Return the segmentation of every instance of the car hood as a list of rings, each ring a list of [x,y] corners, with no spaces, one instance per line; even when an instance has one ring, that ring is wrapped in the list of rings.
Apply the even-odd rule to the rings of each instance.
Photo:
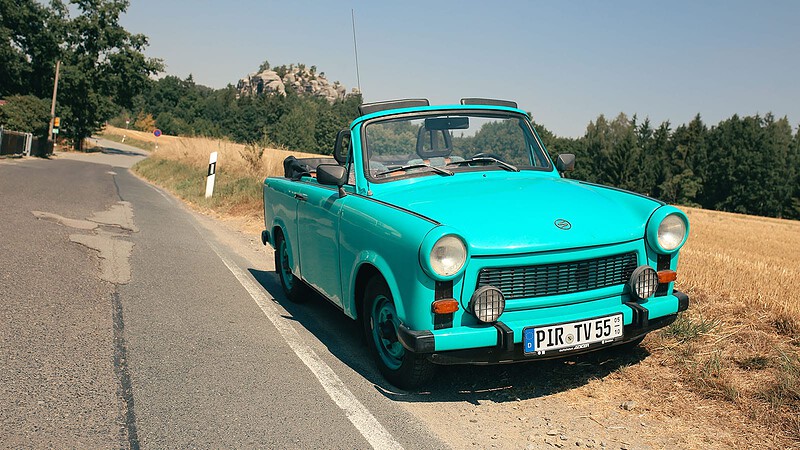
[[[464,237],[473,255],[516,254],[613,244],[644,238],[647,221],[652,213],[662,203],[646,197],[606,187],[534,173],[487,172],[482,174],[460,173],[450,177],[424,177],[379,193],[375,198],[427,217],[453,229]]]

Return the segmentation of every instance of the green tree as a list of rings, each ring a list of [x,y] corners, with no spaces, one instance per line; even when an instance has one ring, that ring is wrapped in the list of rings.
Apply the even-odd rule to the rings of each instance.
[[[286,99],[290,107],[273,126],[268,126],[271,138],[278,144],[291,149],[308,152],[317,150],[317,144],[315,136],[316,130],[316,120],[319,110],[319,104],[311,99],[302,97],[287,91]],[[273,98],[278,96],[267,96]]]
[[[41,98],[48,98],[52,91],[56,60],[60,51],[59,45],[63,40],[63,28],[60,22],[56,20],[56,11],[34,0],[0,0],[0,97],[17,94],[31,94]]]
[[[768,197],[763,203],[762,210],[756,214],[780,217],[792,216],[793,210],[792,200],[797,187],[796,178],[797,170],[796,159],[792,149],[793,140],[792,129],[787,117],[777,119],[769,112],[765,117],[762,127],[763,153],[761,161],[763,181],[763,189],[768,192]]]
[[[45,137],[48,131],[50,116],[49,110],[50,106],[48,101],[39,98],[32,95],[14,95],[6,98],[6,104],[0,107],[0,126],[12,130],[23,132],[29,132],[41,137]]]
[[[163,64],[158,60],[145,57],[142,53],[147,44],[147,38],[143,35],[130,33],[119,24],[120,15],[125,12],[128,2],[123,0],[71,0],[78,13],[74,18],[64,11],[66,35],[66,41],[62,51],[63,71],[59,89],[59,105],[64,111],[66,136],[72,138],[76,148],[81,148],[83,139],[102,127],[103,123],[122,107],[132,107],[134,96],[148,86],[150,76],[163,69]]]
[[[648,140],[643,149],[645,153],[649,165],[648,176],[653,177],[649,180],[650,186],[648,191],[648,195],[672,203],[678,203],[678,200],[670,197],[666,194],[663,183],[672,177],[673,171],[671,165],[667,162],[673,157],[674,149],[674,145],[672,141],[672,133],[670,121],[666,121],[661,123],[652,133],[652,137]]]
[[[601,154],[604,148],[608,148],[607,139],[609,132],[609,126],[605,116],[601,114],[595,121],[590,121],[582,140],[582,151],[575,155],[582,155],[581,162],[579,165],[576,157],[576,168],[573,176],[578,179],[586,180],[592,182],[600,182],[601,178],[600,173],[602,169],[601,161]]]
[[[800,166],[800,126],[798,129],[794,137],[793,142],[791,147],[790,158],[787,162],[787,164],[794,169],[794,176],[789,181],[794,187],[794,191],[793,196],[789,210],[787,214],[787,218],[800,219],[800,168],[797,167]]]
[[[630,183],[630,188],[637,192],[648,195],[654,195],[656,188],[657,173],[661,165],[660,156],[656,147],[657,143],[655,138],[656,134],[656,130],[652,127],[648,116],[640,124],[635,114],[630,122],[634,130],[634,140],[633,153],[634,162],[638,167],[634,174]]]
[[[586,166],[579,172],[576,165],[576,177],[599,183],[608,184],[626,189],[635,190],[639,189],[637,173],[640,169],[641,148],[638,146],[634,121],[629,120],[625,113],[620,113],[613,121],[609,122],[602,115],[588,125],[586,134],[584,138],[586,143]]]
[[[791,128],[786,117],[776,121],[770,113],[763,117],[757,116],[741,118],[735,115],[711,130],[708,153],[708,177],[703,189],[702,203],[704,207],[728,211],[777,217],[793,213],[792,193],[796,188],[792,183],[793,168],[787,164],[791,159],[790,147],[792,142]]]
[[[343,127],[338,120],[336,116],[331,108],[323,108],[316,120],[315,131],[316,151],[323,154],[333,154],[336,136]]]
[[[651,180],[650,195],[670,203],[689,205],[697,205],[697,197],[702,188],[703,179],[701,175],[705,162],[705,142],[707,130],[698,114],[689,125],[681,125],[671,134],[669,122],[664,122],[653,132],[652,136],[643,147],[645,154],[646,167],[643,174],[644,178]]]

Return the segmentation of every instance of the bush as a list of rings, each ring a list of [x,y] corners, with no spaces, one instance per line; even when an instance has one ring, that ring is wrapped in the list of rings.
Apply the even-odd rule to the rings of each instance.
[[[0,123],[4,128],[16,131],[31,133],[39,137],[47,137],[50,119],[49,108],[50,106],[48,101],[31,95],[17,95],[6,98],[6,104],[0,107]]]

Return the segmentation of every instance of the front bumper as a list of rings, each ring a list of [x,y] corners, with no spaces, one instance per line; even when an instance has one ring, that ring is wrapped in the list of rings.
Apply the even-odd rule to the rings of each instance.
[[[622,338],[609,344],[594,344],[582,349],[542,356],[531,354],[525,355],[520,337],[516,338],[519,342],[515,343],[515,333],[510,327],[502,322],[498,322],[493,325],[496,335],[495,345],[474,348],[452,349],[436,351],[436,337],[430,330],[417,331],[411,330],[401,324],[399,331],[399,340],[406,349],[412,352],[425,355],[432,362],[439,364],[493,364],[556,358],[584,353],[628,343],[637,340],[652,331],[666,326],[675,321],[678,312],[688,309],[689,299],[687,295],[675,290],[672,295],[677,299],[677,312],[651,319],[647,308],[637,303],[625,302],[622,307],[629,310],[630,323],[625,325]],[[485,334],[487,326],[480,330]]]

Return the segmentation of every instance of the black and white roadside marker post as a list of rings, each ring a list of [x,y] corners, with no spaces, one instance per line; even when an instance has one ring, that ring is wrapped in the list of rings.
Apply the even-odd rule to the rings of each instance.
[[[218,152],[212,152],[210,155],[205,196],[205,197],[209,198],[213,195],[216,167]]]

